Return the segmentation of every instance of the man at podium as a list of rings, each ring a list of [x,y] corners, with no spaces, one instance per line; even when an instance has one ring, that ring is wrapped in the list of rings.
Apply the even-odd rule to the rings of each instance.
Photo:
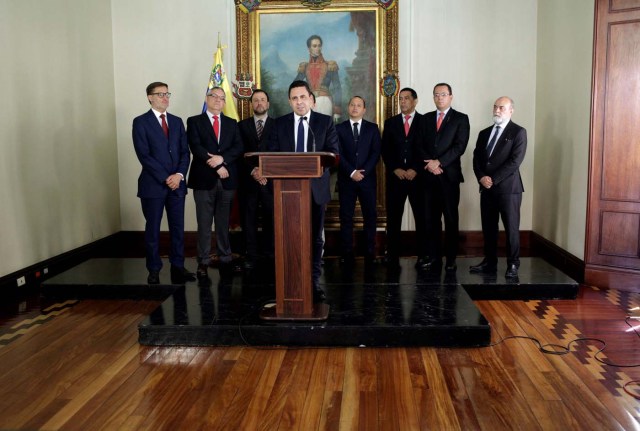
[[[312,93],[308,83],[297,79],[289,87],[289,103],[293,111],[276,119],[267,143],[267,150],[278,152],[330,152],[338,155],[338,139],[333,120],[330,116],[311,111],[312,101]],[[321,260],[324,243],[323,232],[326,205],[331,200],[330,187],[330,174],[329,169],[325,169],[321,177],[311,179],[312,207],[311,213],[312,221],[312,252],[313,266],[312,273],[314,301],[318,302],[325,299],[324,291],[320,288],[319,281],[321,273]]]

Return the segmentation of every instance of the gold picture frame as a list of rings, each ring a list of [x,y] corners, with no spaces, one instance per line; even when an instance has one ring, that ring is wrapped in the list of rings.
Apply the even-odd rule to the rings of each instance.
[[[385,97],[379,89],[383,76],[398,71],[398,4],[386,10],[375,0],[333,0],[321,10],[314,10],[298,0],[263,0],[257,8],[247,14],[239,6],[236,10],[237,74],[253,77],[256,87],[267,89],[271,102],[270,115],[277,116],[290,112],[285,89],[294,79],[309,57],[308,38],[313,35],[319,35],[323,39],[322,50],[328,62],[336,65],[341,85],[330,90],[335,93],[340,92],[339,102],[333,103],[333,115],[339,121],[347,120],[346,105],[351,95],[360,95],[367,100],[367,119],[376,123],[382,128],[383,121],[397,112],[397,97]],[[386,226],[385,194],[383,164],[381,161],[377,169],[378,187],[377,197],[378,207],[378,226]],[[325,226],[330,229],[339,227],[338,204],[332,185],[332,200],[327,209]],[[242,119],[251,115],[249,99],[238,99],[238,112]],[[358,207],[355,222],[361,225],[362,217]]]

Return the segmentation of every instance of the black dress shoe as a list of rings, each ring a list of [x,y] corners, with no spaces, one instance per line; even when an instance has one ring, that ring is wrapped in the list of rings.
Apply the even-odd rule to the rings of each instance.
[[[313,292],[313,301],[314,303],[318,303],[322,302],[326,299],[326,295],[324,291],[318,287],[314,287]]]
[[[445,271],[449,273],[454,272],[457,270],[457,266],[455,262],[456,261],[447,260],[446,264],[445,265]]]
[[[513,264],[509,264],[505,273],[505,278],[514,279],[514,278],[518,278],[518,269],[517,265]]]
[[[199,281],[202,281],[208,279],[208,264],[199,264],[197,268],[196,274]]]
[[[251,270],[255,268],[255,260],[250,258],[247,258],[243,263],[243,268],[246,270]]]
[[[429,263],[430,259],[428,256],[418,256],[418,257],[415,264],[415,268],[418,269],[427,269],[423,267],[428,261]]]
[[[339,263],[344,266],[350,266],[354,264],[355,262],[355,256],[351,253],[346,253],[341,256],[339,260]]]
[[[390,256],[386,256],[384,259],[384,263],[389,269],[396,270],[400,268],[399,259],[398,257]]]
[[[157,271],[149,271],[147,282],[150,285],[155,285],[159,284],[159,272]]]
[[[188,281],[196,281],[196,275],[188,271],[183,267],[173,266],[172,264],[171,269],[171,280],[173,284],[183,284]]]
[[[483,259],[480,263],[476,265],[470,266],[470,273],[474,273],[491,274],[496,272],[497,270],[497,264],[495,263],[491,263],[485,259]]]
[[[424,257],[420,266],[416,265],[416,268],[421,269],[425,271],[440,271],[442,266],[442,261],[438,259],[432,259],[428,257]]]

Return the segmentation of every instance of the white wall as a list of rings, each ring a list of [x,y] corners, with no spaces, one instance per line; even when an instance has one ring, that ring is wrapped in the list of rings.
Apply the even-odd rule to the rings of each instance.
[[[521,169],[525,190],[523,196],[521,230],[532,229],[533,165],[536,146],[535,119],[537,0],[504,1],[498,0],[451,0],[411,1],[403,0],[400,18],[400,77],[402,86],[411,86],[418,92],[419,100],[418,111],[424,113],[435,109],[432,97],[433,86],[439,82],[448,82],[452,87],[454,96],[452,107],[470,116],[471,136],[467,150],[462,159],[465,182],[461,187],[460,230],[481,230],[478,185],[472,170],[472,154],[479,131],[491,125],[492,105],[499,96],[510,96],[515,102],[513,121],[526,128],[528,133],[528,150]]]
[[[536,129],[537,139],[535,163],[536,176],[534,185],[533,230],[582,260],[584,255],[589,152],[589,137],[594,9],[594,0],[565,0],[561,2],[550,0],[539,0],[538,37],[537,116]]]
[[[401,85],[414,87],[419,95],[418,111],[425,112],[435,109],[431,95],[433,84],[445,80],[453,86],[454,96],[453,106],[471,116],[471,139],[463,161],[466,181],[462,188],[460,228],[464,230],[480,230],[478,187],[471,168],[472,152],[479,131],[490,124],[492,104],[498,96],[509,95],[517,102],[514,120],[528,129],[530,142],[529,152],[522,168],[526,190],[523,205],[522,229],[531,230],[534,142],[535,134],[536,0],[503,1],[499,0],[454,0],[422,1],[402,0],[400,12],[399,60]],[[186,2],[139,0],[135,2],[112,0],[113,8],[114,58],[122,224],[122,230],[142,230],[144,225],[134,187],[140,170],[131,143],[131,119],[149,108],[143,91],[148,83],[157,80],[167,81],[173,94],[170,111],[184,118],[197,114],[201,106],[201,95],[206,85],[219,32],[224,43],[229,45],[224,62],[228,74],[235,75],[235,8],[229,0],[193,0]],[[187,197],[186,230],[196,230],[193,200]],[[413,225],[409,211],[403,227],[411,229]],[[170,16],[170,25],[160,25]]]
[[[96,0],[89,2],[82,0],[0,0],[0,78],[3,104],[0,119],[0,185],[0,277],[64,252],[89,243],[120,230],[114,102],[111,13],[109,0]]]
[[[144,222],[137,193],[137,181],[141,168],[134,151],[131,136],[131,127],[133,118],[149,110],[145,89],[148,84],[155,81],[166,82],[172,95],[169,108],[170,112],[181,117],[186,126],[187,117],[201,113],[205,93],[218,41],[218,34],[223,45],[228,45],[228,49],[224,51],[224,66],[231,78],[235,76],[235,9],[233,2],[225,0],[192,0],[181,2],[170,0],[112,0],[116,118],[119,162],[120,209],[122,222],[121,230],[144,231]],[[194,203],[191,192],[186,200],[185,230],[196,231]],[[167,229],[165,216],[162,229]]]
[[[144,90],[147,84],[158,79],[169,83],[172,94],[170,111],[184,118],[199,113],[218,38],[227,46],[224,62],[229,76],[235,75],[235,6],[229,0],[152,0],[49,0],[0,0],[0,80],[3,84],[3,113],[0,117],[0,181],[7,186],[0,188],[0,277],[121,230],[143,230],[144,223],[135,189],[140,168],[131,143],[131,119],[149,109]],[[471,166],[472,152],[479,130],[489,125],[492,105],[497,96],[508,95],[516,101],[514,120],[529,130],[529,148],[522,170],[526,189],[522,211],[522,229],[536,231],[578,257],[583,257],[587,183],[593,0],[513,0],[401,0],[400,5],[399,62],[401,85],[414,87],[419,95],[419,112],[434,110],[431,94],[434,83],[448,81],[454,89],[453,107],[471,116],[471,139],[463,161],[465,178],[460,205],[462,230],[480,230],[479,199]],[[192,196],[187,197],[186,230],[196,230]],[[403,226],[410,229],[414,224],[408,215]]]

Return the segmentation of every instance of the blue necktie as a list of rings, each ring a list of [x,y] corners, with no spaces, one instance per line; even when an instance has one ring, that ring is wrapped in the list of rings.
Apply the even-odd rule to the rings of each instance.
[[[486,148],[487,153],[487,157],[491,157],[490,156],[495,146],[500,130],[500,126],[496,126],[495,132],[491,140]]]
[[[306,120],[306,117],[301,117],[299,121],[299,123],[297,133],[296,152],[304,152],[304,126],[303,121]]]

